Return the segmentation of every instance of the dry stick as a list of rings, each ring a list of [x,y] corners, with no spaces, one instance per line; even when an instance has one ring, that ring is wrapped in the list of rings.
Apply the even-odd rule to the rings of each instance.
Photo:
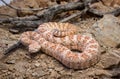
[[[89,3],[90,4],[98,1],[101,1],[103,4],[104,6],[104,2],[101,0],[83,0],[83,1],[85,5],[85,7],[88,7],[88,8],[87,12],[91,13],[100,17],[102,17],[106,14],[111,14],[115,16],[119,16],[120,14],[120,8],[118,8],[112,11],[103,13],[103,12],[100,11],[89,7]],[[87,5],[88,6],[86,6],[86,5]]]
[[[108,14],[113,14],[115,16],[119,16],[120,14],[120,8],[116,9],[112,11],[107,13]]]
[[[12,23],[14,21],[31,21],[38,20],[40,19],[36,16],[34,15],[30,15],[32,16],[20,17],[10,18],[0,19],[0,23]]]
[[[91,13],[100,17],[104,17],[102,16],[106,14],[111,14],[115,16],[119,16],[120,14],[120,8],[113,10],[114,11],[104,13],[98,10],[91,8],[90,9],[89,8],[87,12]]]
[[[10,23],[12,24],[17,28],[37,28],[40,24],[44,23],[44,20],[39,20],[35,21],[14,21]]]
[[[9,18],[2,20],[0,18],[0,23],[10,23],[14,21],[22,21],[20,20],[24,21],[22,20],[26,21],[30,21],[33,22],[31,21],[41,20],[43,22],[51,21],[51,20],[54,16],[54,15],[64,12],[72,10],[79,10],[84,9],[85,5],[84,7],[85,4],[84,3],[93,3],[99,1],[97,0],[87,0],[82,3],[80,2],[77,2],[69,3],[65,5],[53,6],[49,8],[46,9],[48,10],[46,10],[42,13],[34,15],[27,17],[21,17]],[[23,9],[15,8],[12,6],[8,4],[3,0],[0,0],[8,6],[14,9],[21,10]]]
[[[76,12],[78,13],[73,14],[70,16],[59,21],[60,22],[66,22],[76,17],[81,15],[81,12]]]
[[[51,21],[54,17],[55,15],[60,13],[73,10],[77,10],[84,9],[85,8],[83,3],[79,2],[72,2],[74,3],[69,3],[66,5],[55,5],[55,6],[50,8],[46,11],[44,13],[44,17],[46,22]],[[38,14],[38,16],[39,16],[39,15]],[[46,19],[46,17],[47,17],[47,18]]]
[[[104,16],[102,15],[106,14],[98,10],[91,8],[89,8],[87,12],[90,13],[91,13],[97,16],[102,17]]]
[[[88,12],[89,7],[89,3],[85,3],[84,6],[85,6],[85,10],[84,8],[81,12],[78,12],[68,17],[63,19],[64,20],[58,21],[61,22],[67,22],[69,20],[74,18],[78,16],[82,16],[82,15],[86,14],[87,10]]]
[[[48,9],[47,9],[42,13],[35,15],[34,15],[27,17],[21,17],[11,18],[3,19],[1,20],[0,18],[0,23],[11,23],[17,27],[19,28],[20,27],[23,25],[26,27],[26,26],[29,27],[33,27],[35,22],[35,28],[37,23],[38,24],[39,24],[50,21],[54,18],[55,15],[60,13],[73,10],[77,10],[84,9],[84,4],[80,2],[72,2],[74,3],[69,3],[65,5],[57,5],[53,6]]]
[[[66,22],[76,17],[81,16],[85,14],[87,12],[88,8],[86,8],[80,12],[78,12],[74,14],[73,14],[70,16],[59,21],[60,22]]]
[[[21,10],[28,11],[26,10],[31,11],[29,10],[34,11],[39,11],[44,9],[48,7],[40,8],[31,9],[25,8],[21,8],[15,7],[11,5],[10,5],[3,0],[1,0],[5,5],[11,8],[16,10],[20,10],[21,12]]]
[[[26,28],[34,28],[39,27],[37,26],[45,22],[51,21],[55,15],[60,13],[72,10],[76,10],[74,9],[79,10],[84,8],[84,7],[83,3],[77,2],[73,2],[75,3],[69,3],[65,5],[57,5],[53,6],[46,10],[42,13],[37,14],[36,16],[34,15],[27,17],[20,17],[10,18],[4,19],[2,20],[1,18],[0,22],[1,24],[4,23],[10,23],[14,25],[16,29],[17,28],[22,28],[20,27],[24,28],[28,27]]]

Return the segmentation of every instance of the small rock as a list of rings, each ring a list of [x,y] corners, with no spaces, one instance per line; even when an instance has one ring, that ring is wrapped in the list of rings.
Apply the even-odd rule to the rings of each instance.
[[[15,60],[7,60],[6,63],[9,64],[15,64]]]
[[[43,59],[47,56],[45,54],[41,54],[40,58]]]
[[[15,29],[10,29],[9,31],[14,34],[20,33],[19,32],[19,30]]]
[[[55,67],[55,70],[57,71],[61,71],[65,68],[61,67]]]
[[[32,76],[37,76],[38,74],[39,73],[36,72],[32,73]]]
[[[36,62],[38,63],[35,63],[35,66],[38,67],[40,66],[40,63]]]
[[[8,70],[0,70],[4,73],[8,72]]]
[[[47,72],[41,68],[36,68],[32,71],[32,73],[33,71],[32,76],[40,77],[43,76],[47,74],[49,74],[49,72]]]
[[[56,71],[52,71],[50,77],[51,78],[59,79],[57,78],[59,77],[61,76],[56,72]]]
[[[13,67],[9,67],[8,70],[11,72],[13,72],[17,70]]]

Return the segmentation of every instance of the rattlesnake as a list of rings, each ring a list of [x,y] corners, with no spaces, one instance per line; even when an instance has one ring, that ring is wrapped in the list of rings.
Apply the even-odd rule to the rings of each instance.
[[[52,56],[58,60],[66,66],[70,68],[77,69],[82,69],[87,68],[93,65],[98,62],[99,58],[100,58],[99,45],[97,41],[93,38],[92,37],[87,35],[75,34],[75,33],[77,30],[75,26],[71,24],[67,23],[62,23],[48,22],[50,23],[45,23],[40,25],[35,31],[31,31],[25,32],[21,35],[20,41],[26,46],[28,46],[30,52],[36,52],[40,50],[41,50],[47,54],[51,56]],[[72,49],[76,49],[80,51],[82,51],[82,53],[73,53]]]

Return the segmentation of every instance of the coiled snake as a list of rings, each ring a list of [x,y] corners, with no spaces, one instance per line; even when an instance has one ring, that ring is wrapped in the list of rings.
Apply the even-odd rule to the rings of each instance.
[[[41,50],[47,54],[55,58],[61,62],[61,63],[70,68],[77,69],[82,69],[87,68],[97,63],[100,57],[99,46],[98,42],[93,38],[90,36],[78,34],[76,34],[77,29],[76,26],[68,23],[64,23],[48,22],[49,23],[44,23],[39,26],[35,31],[31,31],[25,32],[21,35],[20,41],[26,46],[28,46],[29,52],[36,52],[40,50]],[[83,52],[80,53],[75,53],[72,51],[71,50],[75,49]]]

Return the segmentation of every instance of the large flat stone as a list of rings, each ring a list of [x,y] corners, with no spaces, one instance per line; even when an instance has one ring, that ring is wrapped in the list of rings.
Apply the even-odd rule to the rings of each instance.
[[[94,34],[94,35],[100,44],[104,45],[108,47],[115,47],[120,44],[120,20],[116,17],[115,17],[112,15],[105,15],[105,16],[94,24],[93,25],[91,29],[92,34]]]

